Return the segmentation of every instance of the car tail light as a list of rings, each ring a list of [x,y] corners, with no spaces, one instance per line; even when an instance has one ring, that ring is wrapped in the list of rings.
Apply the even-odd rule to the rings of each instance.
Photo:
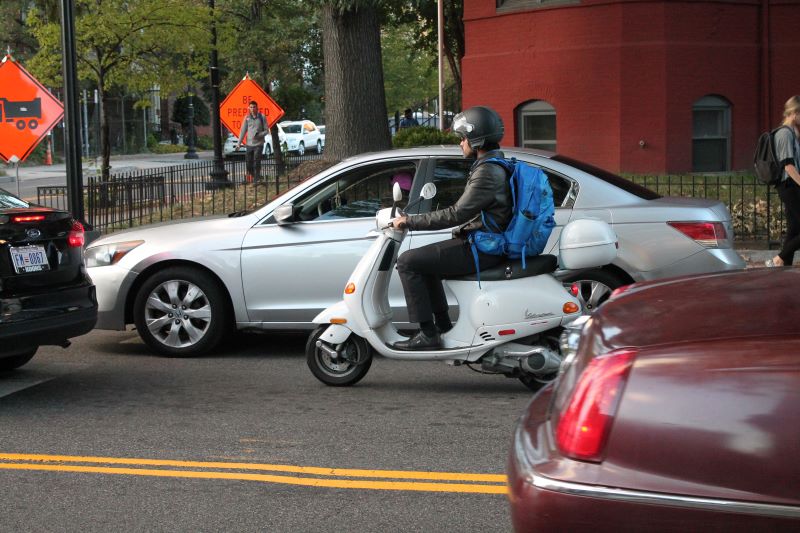
[[[83,225],[77,221],[73,221],[72,227],[68,235],[68,245],[71,247],[82,247],[85,243],[85,233]]]
[[[730,247],[730,242],[725,228],[722,222],[678,222],[672,221],[666,223],[670,226],[676,229],[699,244],[705,247],[711,248]]]
[[[634,349],[621,349],[593,359],[583,371],[566,406],[559,419],[556,430],[556,442],[561,453],[568,457],[579,460],[597,462],[601,461],[606,443],[618,408],[621,396],[636,354]]]
[[[37,222],[45,220],[45,215],[18,215],[12,217],[11,222],[16,223]]]

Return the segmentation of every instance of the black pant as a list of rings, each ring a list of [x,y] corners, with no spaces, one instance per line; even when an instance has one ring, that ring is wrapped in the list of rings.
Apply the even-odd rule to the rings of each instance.
[[[795,253],[800,247],[800,187],[790,178],[789,178],[777,186],[778,193],[781,200],[784,205],[787,224],[785,237],[782,249],[778,255],[783,260],[785,265],[792,265]]]
[[[260,180],[261,158],[261,153],[263,149],[263,145],[258,145],[256,146],[247,146],[245,155],[246,163],[246,169],[247,175],[251,176],[255,180]]]
[[[397,268],[403,287],[408,308],[410,322],[432,322],[434,314],[446,313],[448,309],[446,295],[442,282],[442,276],[464,275],[476,272],[475,260],[469,243],[461,239],[450,239],[406,251],[398,259]],[[502,256],[495,256],[478,253],[480,269],[485,270],[501,263],[506,259]]]

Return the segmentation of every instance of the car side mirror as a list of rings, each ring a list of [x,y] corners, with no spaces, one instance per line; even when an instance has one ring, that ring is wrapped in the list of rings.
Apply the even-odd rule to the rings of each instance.
[[[400,202],[403,198],[403,196],[402,191],[400,186],[397,182],[393,184],[392,191],[393,201],[396,202]]]
[[[280,206],[275,209],[274,216],[275,220],[278,225],[286,225],[291,224],[295,222],[295,206],[292,204],[285,204]]]

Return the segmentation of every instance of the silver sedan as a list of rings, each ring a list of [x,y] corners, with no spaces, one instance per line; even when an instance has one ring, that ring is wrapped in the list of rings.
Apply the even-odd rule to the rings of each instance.
[[[439,146],[372,153],[350,158],[314,176],[264,206],[246,214],[175,223],[115,233],[93,242],[85,252],[90,274],[96,285],[99,304],[98,328],[123,329],[134,323],[143,340],[156,352],[172,356],[198,355],[213,349],[231,329],[311,329],[313,316],[339,299],[350,274],[376,234],[374,212],[391,202],[392,184],[399,183],[407,197],[417,198],[424,182],[435,182],[439,193],[411,211],[438,210],[452,205],[462,193],[471,162],[462,158],[459,147]],[[719,202],[702,199],[662,197],[618,176],[557,154],[509,147],[505,154],[544,169],[550,180],[556,202],[556,227],[547,246],[548,253],[557,253],[560,228],[573,219],[591,217],[609,221],[619,237],[619,255],[612,265],[581,272],[566,279],[569,288],[580,297],[588,314],[604,301],[614,288],[633,282],[670,276],[745,268],[742,260],[732,248],[733,231],[729,211]],[[408,323],[402,289],[396,275],[389,292],[398,325]],[[403,242],[404,249],[451,237],[449,230],[416,232]]]

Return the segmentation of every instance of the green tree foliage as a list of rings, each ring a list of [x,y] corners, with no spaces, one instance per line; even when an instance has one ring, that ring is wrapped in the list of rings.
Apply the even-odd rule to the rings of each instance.
[[[192,0],[75,0],[75,16],[78,77],[83,80],[90,80],[96,84],[100,99],[100,150],[102,161],[102,177],[107,180],[110,164],[109,128],[106,111],[109,92],[114,88],[124,86],[131,90],[144,92],[157,84],[167,94],[185,88],[195,76],[205,72],[205,60],[208,56],[208,44],[209,13],[203,2]],[[40,10],[34,8],[29,14],[29,22],[40,48],[29,64],[30,71],[46,84],[61,85],[61,25],[43,16]]]
[[[225,78],[221,87],[224,92],[230,91],[247,73],[273,97],[286,113],[286,119],[308,118],[318,122],[322,121],[322,60],[320,31],[317,21],[317,13],[305,0],[226,0],[219,3],[218,29],[220,57],[224,64]]]
[[[439,129],[430,127],[415,127],[401,129],[393,138],[393,147],[398,148],[420,146],[459,144],[460,140],[457,135],[447,132],[440,131]]]
[[[28,23],[29,13],[34,7],[38,9],[40,16],[49,21],[58,22],[59,18],[58,0],[0,0],[0,53],[4,54],[10,49],[13,56],[19,61],[26,64],[28,59],[34,56],[39,47]]]
[[[436,57],[426,50],[417,48],[415,38],[417,29],[411,24],[387,25],[382,32],[382,52],[387,111],[391,113],[399,110],[401,114],[405,108],[415,103],[425,101],[437,94],[438,73],[434,67]]]
[[[407,0],[394,3],[389,11],[390,19],[393,24],[407,24],[412,26],[415,46],[419,50],[425,50],[436,63],[438,56],[438,11],[437,0]],[[441,0],[443,4],[444,18],[444,53],[446,62],[449,67],[450,76],[460,90],[461,84],[461,62],[465,53],[463,15],[464,0]]]
[[[203,100],[196,95],[192,95],[191,100],[193,111],[193,117],[192,121],[195,126],[200,125],[206,125],[210,124],[210,112],[209,108]],[[184,96],[176,99],[173,106],[172,120],[180,124],[186,129],[189,124],[189,119],[190,111],[189,107],[190,97]]]

